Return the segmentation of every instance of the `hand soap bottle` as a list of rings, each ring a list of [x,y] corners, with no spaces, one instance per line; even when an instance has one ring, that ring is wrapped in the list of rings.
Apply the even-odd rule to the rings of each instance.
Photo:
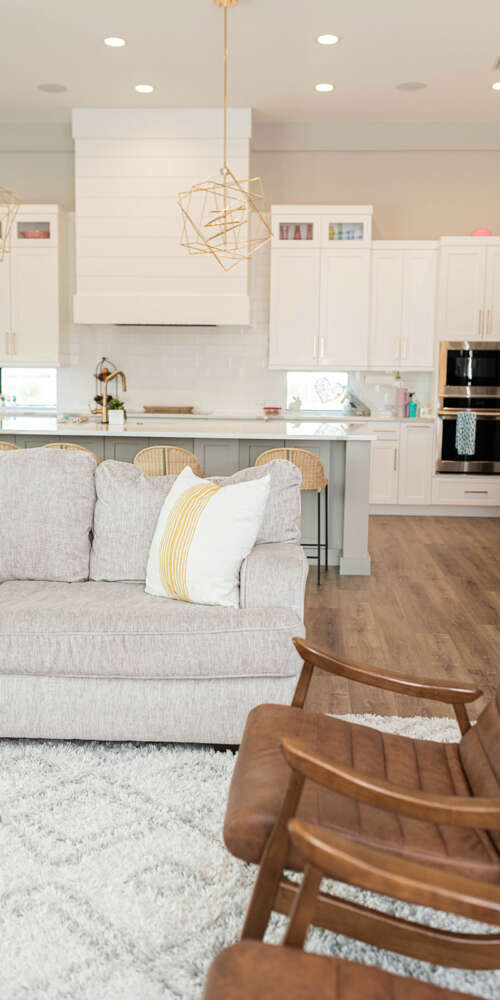
[[[409,393],[409,412],[408,414],[410,418],[416,418],[418,413],[418,403],[415,397],[415,393]]]

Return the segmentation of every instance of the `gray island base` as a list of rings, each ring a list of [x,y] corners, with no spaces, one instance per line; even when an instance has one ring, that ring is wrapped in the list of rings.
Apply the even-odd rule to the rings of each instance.
[[[368,515],[371,441],[375,439],[363,426],[328,422],[269,420],[232,420],[191,418],[166,420],[129,420],[123,429],[107,428],[92,421],[80,424],[59,421],[54,417],[19,416],[0,419],[0,438],[23,447],[36,447],[57,441],[73,442],[89,448],[100,458],[131,462],[140,449],[156,444],[177,445],[193,452],[198,458],[206,475],[228,475],[254,464],[260,453],[275,447],[304,448],[317,454],[323,462],[329,482],[329,565],[338,566],[341,575],[370,575],[370,558],[368,548]],[[317,529],[316,495],[305,491],[302,495],[302,534],[304,544],[315,545]],[[324,505],[322,501],[322,538],[324,538]]]

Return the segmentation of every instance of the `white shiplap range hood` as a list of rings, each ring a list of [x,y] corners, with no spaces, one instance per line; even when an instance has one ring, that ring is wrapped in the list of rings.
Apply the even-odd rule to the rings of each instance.
[[[73,111],[73,135],[75,142],[76,200],[76,294],[74,300],[74,321],[87,324],[210,325],[247,325],[251,322],[246,261],[226,273],[210,255],[191,256],[180,243],[182,224],[176,195],[194,184],[217,174],[222,162],[223,109],[77,109]],[[229,111],[229,163],[239,177],[249,177],[251,109],[236,109]]]

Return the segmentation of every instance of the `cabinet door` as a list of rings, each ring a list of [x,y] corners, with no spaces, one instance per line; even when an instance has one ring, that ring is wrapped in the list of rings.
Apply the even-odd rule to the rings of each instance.
[[[320,339],[318,361],[321,366],[338,369],[354,369],[366,367],[368,360],[369,305],[370,291],[370,251],[349,249],[328,250],[322,251],[320,314]]]
[[[8,358],[10,364],[46,365],[58,364],[59,321],[58,267],[57,250],[49,249],[37,251],[30,247],[27,251],[13,250],[11,258],[12,277],[11,282],[12,306],[12,336],[14,347],[14,355]]]
[[[486,285],[485,308],[485,318],[484,331],[485,339],[496,341],[500,341],[500,247],[487,247],[486,266]]]
[[[6,254],[0,264],[0,363],[5,365],[9,360],[9,352],[11,348],[12,339],[9,335],[11,330],[11,301],[10,278],[10,255]]]
[[[400,342],[402,315],[403,275],[403,253],[398,250],[374,250],[372,256],[369,361],[370,366],[384,368],[393,368],[399,364],[400,356]]]
[[[474,246],[443,246],[441,250],[438,313],[438,327],[439,339],[452,341],[475,340],[480,339],[484,321],[484,304],[486,248]]]
[[[437,251],[425,249],[403,251],[403,300],[401,342],[401,367],[416,370],[424,368],[432,369],[434,361],[435,319],[437,268]]]
[[[270,346],[269,353],[269,364],[273,367],[297,369],[315,367],[319,338],[320,250],[309,249],[291,253],[287,250],[273,250],[271,260]]]
[[[390,441],[378,440],[372,442],[371,451],[370,485],[369,502],[380,504],[396,504],[398,488],[398,442],[394,440]]]
[[[404,424],[401,429],[399,483],[398,499],[400,504],[417,505],[431,504],[432,500],[432,479],[434,459],[434,425]]]

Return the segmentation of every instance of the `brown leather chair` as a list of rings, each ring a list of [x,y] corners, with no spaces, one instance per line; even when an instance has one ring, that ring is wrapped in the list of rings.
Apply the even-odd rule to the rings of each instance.
[[[289,835],[295,851],[305,860],[305,873],[282,947],[251,940],[245,940],[222,951],[210,966],[202,1000],[335,1000],[454,1000],[465,999],[463,994],[384,972],[376,968],[348,962],[335,957],[306,953],[302,950],[307,931],[313,916],[317,892],[322,877],[345,878],[346,865],[352,867],[353,876],[356,881],[363,866],[369,867],[373,886],[382,892],[393,891],[391,877],[401,885],[397,862],[387,866],[387,856],[381,852],[355,848],[352,843],[319,827],[292,820],[289,826]],[[446,879],[436,885],[433,872],[421,868],[400,894],[407,900],[421,902],[424,898],[435,904],[462,914],[464,906],[482,920],[486,906],[489,920],[500,924],[500,888],[493,889],[494,898],[485,898],[484,892],[472,892],[466,887],[466,900],[447,888]],[[296,773],[301,773],[302,761],[295,760]]]
[[[388,858],[429,866],[452,879],[465,876],[491,886],[500,884],[500,692],[471,729],[465,706],[482,694],[475,686],[417,680],[364,667],[338,658],[298,638],[294,643],[305,661],[292,706],[262,705],[249,714],[231,785],[224,827],[224,840],[231,853],[248,862],[261,863],[242,937],[262,938],[272,909],[290,914],[296,895],[296,885],[282,876],[284,867],[301,871],[302,861],[287,836],[287,823],[293,814],[351,839],[357,845],[384,852]],[[347,678],[413,696],[418,695],[453,705],[463,734],[460,744],[443,744],[392,735],[324,715],[301,711],[314,666]],[[500,968],[500,937],[436,932],[336,899],[327,905],[319,902],[314,923],[386,947],[390,933],[391,948],[421,959],[466,968]],[[320,781],[321,787],[290,774],[279,748],[284,737],[309,753],[310,776]]]

